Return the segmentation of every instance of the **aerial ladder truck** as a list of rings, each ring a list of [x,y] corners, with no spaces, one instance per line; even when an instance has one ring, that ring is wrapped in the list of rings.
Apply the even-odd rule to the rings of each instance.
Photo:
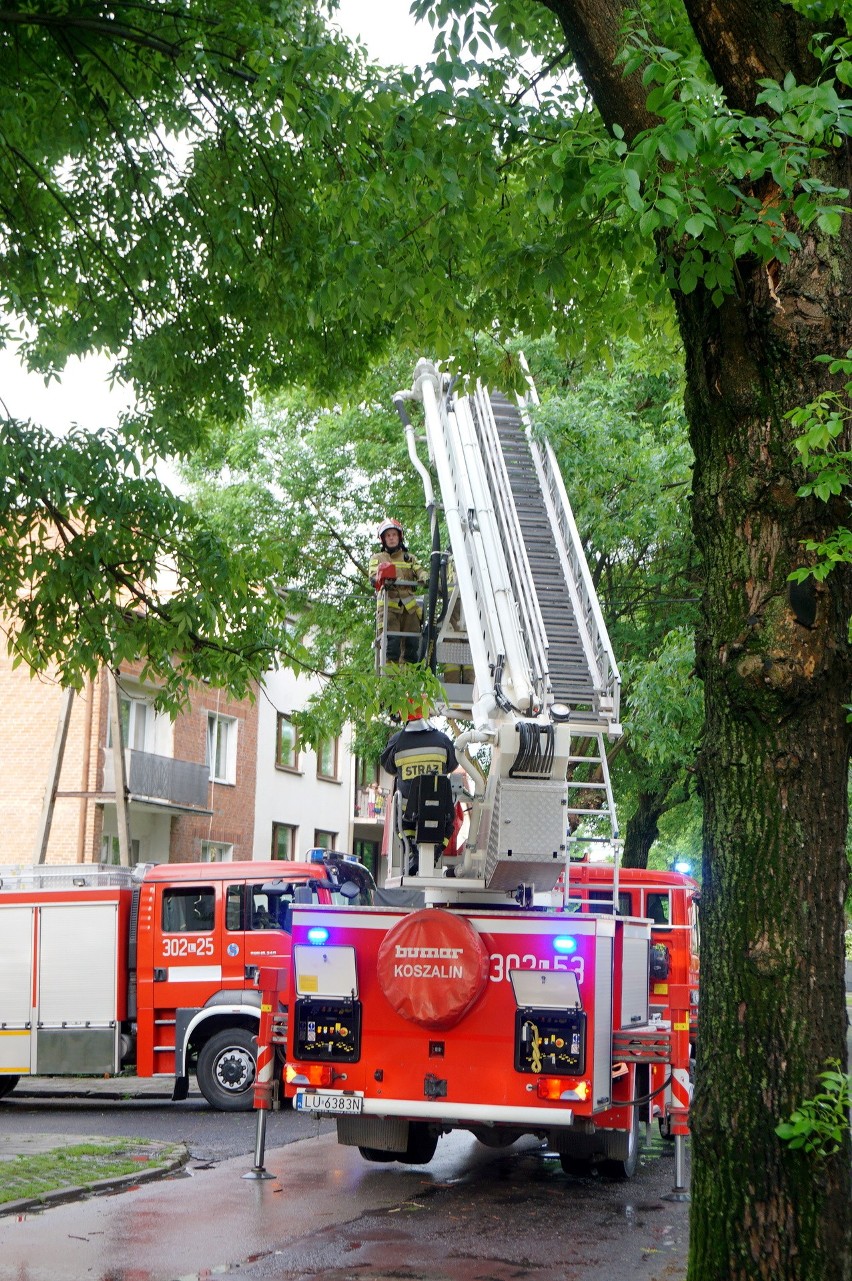
[[[691,946],[694,882],[669,872],[656,892],[670,906],[665,943],[644,911],[652,897],[635,877],[620,891],[617,862],[598,873],[587,855],[597,842],[617,849],[618,831],[605,745],[620,735],[618,670],[555,455],[529,421],[535,388],[515,401],[479,385],[464,393],[432,363],[419,361],[412,388],[395,398],[432,519],[433,549],[420,655],[442,678],[441,712],[456,732],[455,747],[467,784],[442,777],[413,832],[405,832],[398,792],[386,818],[387,887],[406,905],[351,909],[295,908],[293,924],[289,1018],[275,1017],[275,990],[265,993],[272,1039],[286,1042],[284,1088],[297,1110],[336,1117],[339,1142],[357,1146],[368,1161],[427,1162],[443,1133],[464,1128],[490,1146],[508,1145],[524,1134],[539,1135],[558,1153],[566,1171],[594,1160],[615,1175],[630,1176],[638,1163],[638,1121],[655,1117],[677,1138],[685,1134],[689,1099],[690,985],[697,983]],[[434,836],[462,806],[466,822],[447,847]],[[386,613],[376,636],[380,669],[385,666],[389,631]],[[420,436],[407,411],[416,406],[424,424]],[[418,452],[424,434],[429,458]]]

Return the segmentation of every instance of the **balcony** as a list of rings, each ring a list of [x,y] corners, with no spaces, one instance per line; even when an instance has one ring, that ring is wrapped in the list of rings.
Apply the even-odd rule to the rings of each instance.
[[[133,749],[125,749],[129,801],[161,811],[210,814],[207,805],[209,778],[209,766]],[[115,792],[114,763],[112,749],[104,749],[104,793]]]
[[[389,793],[384,789],[373,786],[356,789],[355,806],[355,818],[364,821],[382,823],[385,816]]]

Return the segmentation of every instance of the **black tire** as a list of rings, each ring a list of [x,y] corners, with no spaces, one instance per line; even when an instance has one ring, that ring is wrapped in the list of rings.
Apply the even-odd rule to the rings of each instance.
[[[396,1161],[401,1159],[401,1153],[394,1151],[388,1151],[381,1149],[359,1145],[358,1151],[366,1161],[377,1163],[387,1163]]]
[[[365,1160],[380,1163],[398,1162],[403,1164],[424,1165],[431,1161],[436,1151],[439,1136],[438,1129],[424,1122],[410,1122],[409,1127],[409,1134],[407,1146],[404,1150],[389,1151],[359,1145],[359,1152]]]
[[[612,1179],[625,1180],[633,1177],[638,1167],[640,1150],[639,1139],[639,1126],[638,1111],[636,1107],[631,1107],[632,1124],[629,1131],[602,1131],[601,1135],[606,1159],[601,1162],[600,1167],[601,1173]]]
[[[20,1080],[20,1075],[5,1075],[0,1075],[0,1099],[7,1097],[16,1087]]]
[[[591,1160],[587,1157],[582,1157],[566,1152],[562,1152],[559,1157],[561,1168],[564,1173],[575,1177],[587,1177],[591,1174],[592,1164]]]
[[[231,1112],[252,1110],[254,1102],[254,1083],[256,1075],[257,1037],[246,1028],[232,1028],[214,1034],[202,1047],[198,1055],[196,1074],[199,1088],[213,1109]]]
[[[437,1129],[424,1122],[410,1122],[409,1127],[409,1137],[407,1147],[404,1153],[399,1155],[398,1160],[402,1163],[417,1165],[424,1165],[429,1163],[435,1155],[439,1136]]]
[[[499,1127],[493,1128],[479,1127],[470,1131],[478,1142],[489,1149],[505,1149],[511,1146],[521,1137],[520,1133],[507,1127]]]

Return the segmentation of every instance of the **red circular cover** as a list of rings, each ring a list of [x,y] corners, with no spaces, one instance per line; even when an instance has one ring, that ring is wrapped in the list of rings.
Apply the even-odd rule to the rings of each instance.
[[[427,908],[407,916],[390,930],[380,946],[377,962],[377,975],[381,989],[392,1006],[401,1017],[430,1029],[442,1029],[455,1026],[481,996],[488,979],[490,956],[479,935],[465,918],[437,908]]]

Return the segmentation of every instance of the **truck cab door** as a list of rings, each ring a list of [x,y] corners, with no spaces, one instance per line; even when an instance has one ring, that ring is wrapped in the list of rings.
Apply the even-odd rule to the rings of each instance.
[[[225,931],[223,943],[223,988],[254,988],[257,971],[260,967],[288,968],[290,956],[290,924],[292,905],[297,896],[308,902],[318,902],[317,895],[306,884],[286,883],[274,892],[264,888],[264,882],[230,883],[225,890]]]
[[[217,916],[218,887],[212,883],[180,884],[159,886],[155,901],[156,927],[154,933],[153,966],[154,1002],[157,1007],[177,1009],[204,1005],[210,994],[220,986],[222,973],[222,953]],[[221,903],[218,903],[218,916],[221,917]]]

